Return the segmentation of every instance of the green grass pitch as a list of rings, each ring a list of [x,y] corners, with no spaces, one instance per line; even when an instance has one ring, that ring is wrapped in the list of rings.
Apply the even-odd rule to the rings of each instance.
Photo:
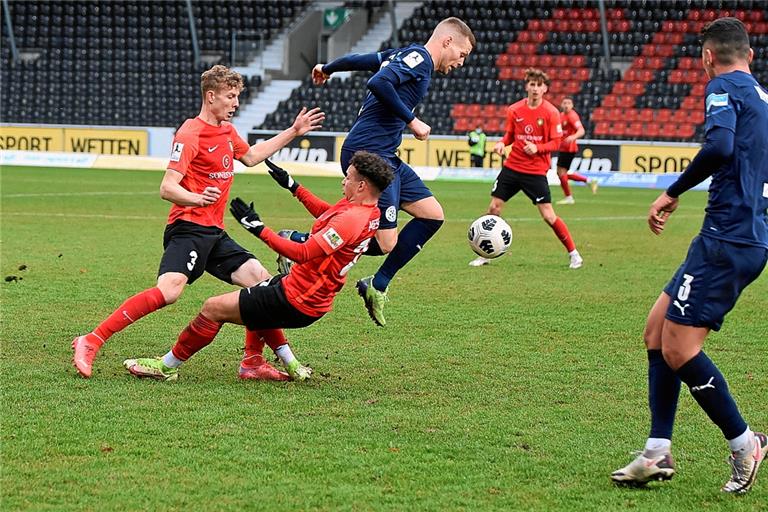
[[[243,328],[227,325],[214,342],[183,367],[177,383],[142,382],[128,375],[120,365],[124,358],[164,354],[207,297],[233,288],[206,275],[176,302],[112,337],[97,358],[93,379],[81,380],[71,365],[71,339],[91,329],[127,297],[154,284],[168,205],[157,196],[161,173],[4,167],[2,171],[2,276],[17,280],[2,281],[2,351],[1,477],[3,510],[140,510],[515,511],[519,510],[604,511],[765,510],[768,499],[768,468],[763,470],[751,494],[737,499],[718,491],[729,475],[727,444],[684,389],[673,443],[679,474],[670,482],[643,490],[615,489],[607,475],[627,462],[647,436],[646,357],[641,337],[647,311],[682,259],[702,220],[705,193],[688,192],[661,238],[651,235],[644,218],[657,190],[601,189],[596,196],[575,185],[576,205],[555,207],[568,225],[586,262],[582,270],[569,270],[566,252],[526,198],[514,197],[503,212],[515,235],[510,253],[485,268],[468,268],[467,226],[488,207],[489,183],[431,182],[448,220],[440,232],[391,284],[386,329],[373,326],[353,288],[356,280],[373,272],[382,260],[364,257],[353,270],[331,313],[308,329],[287,332],[300,360],[314,367],[316,377],[309,384],[240,382],[236,373],[243,346]],[[768,281],[765,274],[747,290],[719,333],[712,334],[705,348],[724,373],[747,420],[755,429],[768,429],[768,323],[765,316]],[[265,176],[239,175],[231,193],[253,201],[269,227],[306,229],[312,221],[299,203]],[[274,253],[231,221],[228,232],[274,270]],[[341,179],[299,179],[328,201],[341,197]]]

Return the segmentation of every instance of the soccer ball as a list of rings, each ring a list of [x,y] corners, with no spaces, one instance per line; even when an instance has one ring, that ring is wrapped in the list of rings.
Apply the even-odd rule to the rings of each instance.
[[[493,215],[485,215],[474,221],[470,226],[468,232],[468,238],[469,244],[473,251],[482,257],[490,259],[498,257],[505,253],[509,249],[512,239],[512,231],[509,225],[500,217]]]

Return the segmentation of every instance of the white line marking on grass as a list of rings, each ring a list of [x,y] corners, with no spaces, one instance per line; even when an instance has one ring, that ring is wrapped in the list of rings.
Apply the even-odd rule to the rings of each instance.
[[[63,193],[59,192],[47,193],[30,193],[8,194],[3,194],[1,198],[16,198],[39,197],[67,197],[90,196],[122,196],[145,195],[155,195],[160,193],[155,191],[149,192],[123,192],[105,191],[103,192],[79,192]]]
[[[60,213],[5,212],[2,216],[46,217],[78,218],[113,219],[118,220],[166,220],[168,216],[147,216],[125,215]],[[597,216],[593,217],[576,217],[564,219],[568,222],[575,221],[643,221],[647,220],[647,216]],[[503,217],[509,222],[543,222],[540,217]],[[286,221],[306,221],[306,217],[295,217],[279,216],[281,217],[270,217],[275,220]],[[476,218],[448,218],[446,222],[455,222],[468,223],[473,222]],[[672,218],[679,219],[701,218],[703,215],[677,215]]]

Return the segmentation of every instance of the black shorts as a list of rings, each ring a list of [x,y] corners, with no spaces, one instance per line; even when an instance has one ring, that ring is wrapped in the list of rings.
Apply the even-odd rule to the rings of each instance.
[[[225,231],[217,227],[200,225],[185,221],[177,221],[166,227],[163,240],[164,252],[160,264],[158,276],[169,272],[176,272],[187,275],[189,285],[196,280],[206,271],[215,277],[232,285],[231,276],[243,263],[250,259],[256,259],[254,255],[243,248],[230,238]]]
[[[529,197],[534,205],[551,203],[551,195],[547,179],[545,175],[537,175],[518,172],[506,167],[503,167],[496,180],[491,191],[491,196],[498,198],[506,202],[521,190]]]
[[[559,152],[557,162],[557,167],[561,167],[569,170],[572,162],[577,152]]]
[[[313,317],[305,314],[296,309],[287,299],[284,292],[282,279],[286,276],[282,274],[268,279],[250,288],[245,288],[240,291],[239,304],[241,317],[248,330],[287,328],[303,328],[313,323],[322,317]]]

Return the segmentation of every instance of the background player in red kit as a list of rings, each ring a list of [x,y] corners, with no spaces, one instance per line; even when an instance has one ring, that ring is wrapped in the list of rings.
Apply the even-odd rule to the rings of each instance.
[[[287,275],[279,275],[252,287],[207,299],[199,314],[180,335],[172,349],[160,359],[146,358],[125,360],[125,366],[134,376],[168,380],[176,379],[181,364],[212,341],[224,323],[240,324],[261,335],[277,355],[294,381],[310,378],[311,369],[300,364],[293,354],[280,329],[306,327],[319,319],[332,308],[333,299],[343,286],[348,272],[366,250],[379,225],[380,212],[377,203],[381,193],[394,179],[393,170],[381,156],[359,150],[352,157],[342,184],[344,197],[334,205],[325,202],[294,181],[286,171],[268,161],[273,178],[296,197],[316,219],[306,243],[300,243],[283,238],[265,226],[251,205],[247,205],[239,198],[232,200],[230,210],[243,226],[277,252],[295,262]],[[246,359],[253,348],[246,345]],[[259,357],[263,347],[257,347]]]
[[[563,132],[563,138],[560,145],[557,163],[557,172],[565,197],[555,204],[574,204],[575,202],[570,189],[569,180],[586,183],[588,182],[587,178],[579,173],[575,172],[569,174],[568,171],[578,149],[577,140],[585,135],[585,130],[581,122],[578,114],[573,107],[573,99],[569,97],[564,97],[561,103],[561,111],[560,115],[561,125]],[[593,179],[589,183],[593,194],[597,191],[598,184],[597,180]]]
[[[250,147],[238,134],[230,122],[239,105],[238,98],[243,86],[242,76],[218,64],[201,75],[202,106],[197,118],[186,120],[176,133],[168,166],[160,187],[160,197],[172,203],[164,236],[164,253],[159,267],[157,285],[132,296],[91,332],[73,339],[74,365],[84,378],[91,377],[93,360],[101,347],[112,335],[148,314],[176,301],[182,293],[186,284],[191,284],[206,271],[221,280],[244,287],[252,286],[270,275],[255,257],[232,240],[224,230],[223,215],[234,173],[234,158],[249,166],[255,166],[297,137],[320,127],[325,115],[317,109],[302,109],[291,127],[270,139]],[[259,367],[240,375],[245,378],[280,377],[263,359],[251,365]]]
[[[559,148],[562,135],[559,112],[554,106],[543,98],[548,88],[549,78],[543,71],[529,67],[525,74],[527,98],[521,100],[508,107],[506,128],[503,139],[495,145],[494,151],[503,156],[505,146],[512,144],[511,150],[495,182],[491,192],[492,197],[487,214],[500,215],[505,202],[522,190],[538,209],[540,214],[566,248],[570,257],[570,268],[574,269],[582,267],[583,260],[577,250],[566,225],[555,213],[551,203],[551,197],[546,175],[551,165],[551,152]],[[478,257],[470,262],[470,266],[480,266],[490,263],[489,259]]]

